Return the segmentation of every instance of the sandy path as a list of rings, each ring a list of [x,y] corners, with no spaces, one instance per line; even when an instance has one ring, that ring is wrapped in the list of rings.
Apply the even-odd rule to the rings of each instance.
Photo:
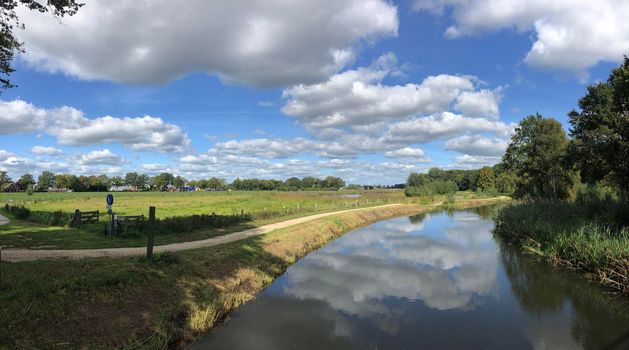
[[[209,247],[240,240],[250,237],[264,234],[274,230],[280,229],[321,218],[348,212],[401,205],[399,204],[388,204],[386,205],[346,210],[317,214],[289,220],[242,231],[202,240],[163,245],[154,247],[154,252],[175,251],[179,251],[205,247]],[[79,249],[73,250],[41,250],[19,249],[2,249],[0,253],[0,260],[14,262],[47,259],[55,259],[68,258],[73,259],[86,258],[109,257],[140,256],[146,254],[146,247],[134,247],[130,248]]]
[[[10,221],[9,219],[4,216],[0,214],[0,225],[4,225],[9,223]]]

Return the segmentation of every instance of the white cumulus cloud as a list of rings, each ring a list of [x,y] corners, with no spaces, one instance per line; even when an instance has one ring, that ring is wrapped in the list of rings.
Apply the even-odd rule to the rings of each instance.
[[[63,154],[63,151],[57,148],[53,147],[49,147],[37,145],[36,145],[31,148],[31,153],[39,155],[43,155],[56,156]]]
[[[396,36],[398,28],[397,8],[387,1],[379,0],[271,1],[218,1],[190,0],[182,3],[165,0],[157,1],[93,0],[86,3],[75,16],[64,18],[62,25],[52,16],[21,8],[18,14],[27,29],[18,32],[19,40],[25,42],[26,53],[21,56],[29,63],[45,71],[60,72],[83,79],[109,80],[130,83],[163,83],[197,71],[216,74],[225,81],[257,86],[282,86],[320,81],[337,72],[354,59],[356,45],[363,41],[374,41],[382,37]]]
[[[430,114],[449,110],[450,106],[462,93],[475,91],[476,78],[471,76],[457,76],[444,74],[426,77],[420,84],[390,85],[383,85],[381,81],[395,71],[397,63],[394,55],[389,53],[377,60],[371,67],[348,70],[333,76],[326,82],[309,85],[302,84],[284,90],[283,96],[287,101],[282,111],[311,128],[321,129],[348,126],[362,126],[392,119],[407,117],[419,113]],[[462,109],[477,112],[483,108],[491,113],[490,117],[497,117],[497,99],[478,98],[474,106],[469,102],[461,101]],[[482,106],[483,103],[490,103],[489,107]]]
[[[454,24],[445,31],[446,36],[453,38],[510,28],[522,33],[534,33],[533,43],[525,58],[525,62],[531,66],[546,69],[557,69],[573,72],[578,78],[583,79],[587,76],[587,70],[601,61],[619,62],[629,49],[629,3],[625,0],[557,0],[553,1],[537,0],[414,0],[414,10],[443,14],[445,8],[451,7]]]
[[[190,140],[180,127],[166,122],[160,118],[148,116],[132,118],[128,117],[122,118],[107,116],[94,119],[86,118],[83,112],[74,108],[65,106],[60,108],[49,109],[39,108],[22,100],[6,101],[0,100],[0,134],[23,133],[38,131],[44,132],[56,138],[61,145],[78,146],[119,143],[133,150],[143,151],[180,152],[186,151],[190,146]]]
[[[446,142],[444,148],[447,150],[451,150],[470,155],[477,156],[502,156],[508,145],[508,141],[503,139],[495,138],[486,138],[481,135],[464,135],[447,141]]]

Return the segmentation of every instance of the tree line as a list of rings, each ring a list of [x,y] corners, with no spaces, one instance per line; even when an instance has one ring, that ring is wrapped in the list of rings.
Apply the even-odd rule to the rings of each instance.
[[[146,191],[150,190],[159,191],[165,191],[171,189],[181,189],[187,186],[203,190],[220,191],[231,189],[235,190],[284,191],[317,190],[336,190],[345,187],[345,181],[339,177],[329,176],[323,179],[308,176],[301,179],[296,177],[289,178],[284,181],[273,179],[242,179],[238,178],[229,183],[224,179],[213,177],[207,179],[191,180],[165,172],[151,177],[145,174],[134,172],[127,173],[123,176],[117,176],[109,177],[105,175],[78,176],[71,174],[55,174],[49,171],[43,171],[36,180],[32,174],[23,174],[15,183],[20,191],[28,191],[71,190],[75,192],[100,191],[107,191],[116,186],[120,190]],[[8,185],[14,183],[5,171],[0,171],[0,189],[4,189]]]
[[[407,180],[405,191],[406,196],[413,196],[443,194],[453,193],[457,191],[479,191],[491,193],[511,193],[514,191],[515,179],[513,175],[505,170],[502,165],[497,165],[493,167],[486,166],[480,169],[462,170],[458,169],[446,170],[436,167],[429,169],[427,173],[411,173]]]
[[[502,193],[509,193],[518,198],[566,199],[576,196],[577,189],[582,184],[603,186],[617,192],[623,200],[629,199],[629,58],[625,57],[621,65],[612,70],[607,80],[588,86],[586,94],[578,102],[579,109],[568,113],[570,128],[567,134],[559,121],[539,114],[529,115],[520,121],[500,163],[492,167],[484,167],[479,170],[442,170],[438,168],[430,169],[427,174],[409,174],[406,191],[407,195],[440,194],[467,190],[496,191]]]

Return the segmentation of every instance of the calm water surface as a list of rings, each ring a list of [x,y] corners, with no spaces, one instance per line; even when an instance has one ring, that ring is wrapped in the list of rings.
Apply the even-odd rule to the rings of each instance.
[[[231,314],[229,320],[211,332],[190,349],[533,349],[629,349],[629,310],[621,297],[615,299],[602,289],[571,274],[522,256],[492,236],[493,222],[482,212],[462,212],[432,214],[388,220],[349,233],[310,254],[291,267],[255,299]]]

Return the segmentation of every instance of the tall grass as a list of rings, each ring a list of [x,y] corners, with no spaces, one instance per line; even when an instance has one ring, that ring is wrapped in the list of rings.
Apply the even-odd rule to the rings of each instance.
[[[612,197],[603,198],[595,195],[583,195],[574,202],[556,201],[528,201],[507,206],[496,213],[495,217],[497,234],[520,246],[527,252],[540,255],[557,264],[579,270],[607,285],[629,295],[629,225],[629,204],[623,203]]]

